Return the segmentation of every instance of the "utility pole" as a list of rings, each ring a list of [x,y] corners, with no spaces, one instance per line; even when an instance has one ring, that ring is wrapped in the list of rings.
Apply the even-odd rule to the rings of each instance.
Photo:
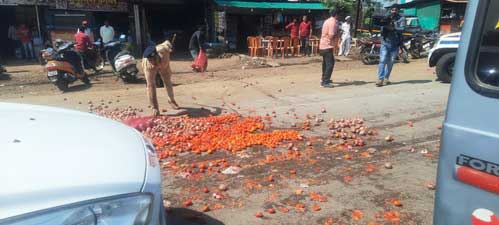
[[[357,35],[359,27],[361,17],[362,9],[362,0],[357,0],[356,3],[356,13],[355,24],[354,37],[357,37]]]

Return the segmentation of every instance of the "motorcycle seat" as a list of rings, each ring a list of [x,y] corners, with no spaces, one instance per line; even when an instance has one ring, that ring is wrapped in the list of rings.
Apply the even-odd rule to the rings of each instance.
[[[104,45],[105,48],[112,47],[113,47],[118,44],[120,43],[116,41],[111,41],[113,42],[109,42],[105,44]]]
[[[118,53],[114,58],[115,60],[124,55],[130,55],[130,52],[126,51],[122,51]]]

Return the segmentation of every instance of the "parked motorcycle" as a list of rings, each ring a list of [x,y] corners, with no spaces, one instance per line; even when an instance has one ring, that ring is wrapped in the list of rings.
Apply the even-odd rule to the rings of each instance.
[[[411,54],[412,58],[416,58],[415,59],[423,57],[427,55],[438,39],[438,33],[434,31],[429,31],[431,32],[420,32],[413,35],[410,41],[409,50],[410,55]]]
[[[0,65],[0,75],[4,75],[2,74],[7,72],[7,71],[5,67],[1,64]]]
[[[379,63],[379,59],[381,44],[381,38],[380,34],[373,34],[370,38],[366,38],[360,39],[360,53],[361,61],[366,65],[371,65]],[[396,59],[398,61],[402,61],[403,63],[407,63],[409,62],[408,57],[408,52],[405,46],[401,46],[399,50],[399,52]]]
[[[90,81],[87,75],[83,72],[77,72],[77,63],[83,64],[80,55],[73,50],[74,43],[66,43],[53,52],[51,55],[47,56],[47,62],[46,66],[47,74],[48,79],[61,91],[67,91],[68,85],[79,79],[87,85],[90,85]]]
[[[369,38],[364,38],[360,39],[360,53],[361,61],[366,65],[371,65],[376,64],[379,60],[379,52],[381,45],[381,40],[379,35],[373,35]]]
[[[104,50],[103,48],[104,55],[107,60],[111,66],[114,73],[126,83],[136,82],[137,80],[138,69],[137,67],[135,58],[128,51],[124,50],[124,43],[126,39],[125,35],[121,35],[120,40],[111,42],[104,45]]]

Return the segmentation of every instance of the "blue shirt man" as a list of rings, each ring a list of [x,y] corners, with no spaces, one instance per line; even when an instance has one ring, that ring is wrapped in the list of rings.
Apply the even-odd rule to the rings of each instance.
[[[378,67],[378,80],[375,85],[379,87],[392,83],[389,80],[390,74],[393,67],[394,61],[397,55],[399,48],[402,43],[402,32],[405,28],[405,18],[399,14],[399,8],[397,4],[394,4],[390,10],[390,14],[386,18],[388,23],[381,27],[382,43],[380,50],[380,61]]]

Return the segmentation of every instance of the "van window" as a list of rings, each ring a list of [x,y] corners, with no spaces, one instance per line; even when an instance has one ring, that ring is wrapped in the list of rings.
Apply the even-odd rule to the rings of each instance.
[[[499,97],[499,12],[499,1],[494,0],[490,1],[481,1],[486,4],[481,6],[484,11],[485,9],[486,15],[485,20],[481,23],[474,23],[477,24],[481,24],[474,28],[482,31],[475,33],[480,36],[476,38],[472,38],[478,46],[478,48],[474,48],[474,42],[470,43],[470,49],[477,49],[477,57],[467,57],[470,59],[477,59],[475,63],[471,64],[476,66],[467,76],[468,83],[473,87],[473,89],[481,94],[491,97]]]

